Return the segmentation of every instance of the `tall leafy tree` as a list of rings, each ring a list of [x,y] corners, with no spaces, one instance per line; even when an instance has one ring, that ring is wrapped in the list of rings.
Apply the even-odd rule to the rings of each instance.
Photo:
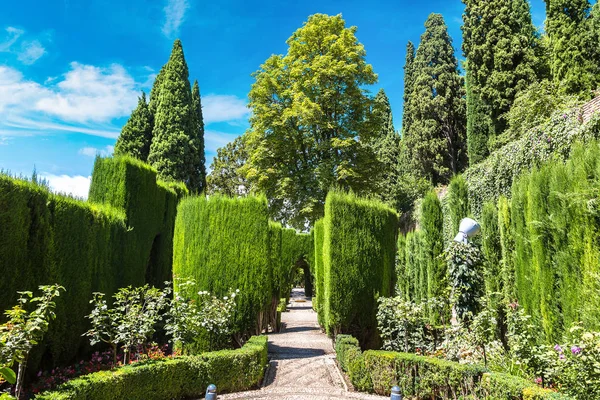
[[[465,132],[465,95],[463,78],[459,74],[458,64],[444,18],[439,14],[431,14],[425,24],[425,31],[421,38],[414,63],[414,82],[406,107],[411,123],[404,137],[414,170],[435,184],[448,182],[452,174],[459,172],[466,165]]]
[[[152,139],[152,115],[147,104],[145,94],[143,91],[142,94],[138,99],[138,105],[133,111],[129,119],[122,129],[121,133],[116,143],[114,151],[115,155],[129,155],[143,161],[147,161]]]
[[[153,116],[156,114],[157,107],[159,102],[161,86],[164,79],[165,69],[166,65],[161,68],[161,70],[157,75],[154,82],[150,93],[149,108]]]
[[[536,46],[538,46],[537,32],[532,22],[528,0],[462,0],[466,7],[463,16],[463,52],[467,59],[466,66],[468,77],[469,100],[468,105],[468,125],[469,159],[472,164],[478,162],[488,154],[488,135],[501,135],[506,127],[505,113],[509,110],[517,94],[536,80],[538,63],[536,56]]]
[[[217,149],[217,155],[214,159],[211,165],[211,171],[207,178],[207,190],[209,194],[223,194],[232,197],[242,196],[247,195],[251,188],[249,184],[241,170],[247,161],[248,157],[244,135],[238,137],[232,142],[229,143],[224,147]]]
[[[355,36],[356,27],[347,28],[341,16],[315,14],[287,40],[288,51],[285,56],[275,55],[269,58],[254,75],[256,80],[249,94],[251,113],[249,139],[249,159],[246,172],[250,181],[256,184],[256,190],[267,194],[274,218],[301,228],[324,215],[324,203],[327,192],[333,186],[350,189],[358,193],[372,192],[377,181],[378,164],[369,143],[376,131],[369,116],[372,101],[363,87],[377,82],[377,75],[365,60],[366,52]]]
[[[206,190],[206,170],[205,163],[204,126],[200,92],[198,82],[195,80],[192,90],[192,110],[194,117],[194,122],[195,128],[191,137],[190,150],[192,159],[190,163],[190,186],[195,192],[200,193]]]
[[[413,72],[415,56],[415,48],[413,43],[410,40],[407,45],[406,52],[406,57],[404,69],[404,93],[403,97],[404,105],[404,109],[402,125],[402,134],[408,131],[408,128],[410,124],[410,116],[406,111],[406,105],[408,101],[414,82],[414,74]]]
[[[549,38],[550,68],[554,82],[560,85],[566,94],[575,94],[590,95],[590,90],[595,89],[598,81],[596,77],[597,67],[594,63],[593,54],[598,46],[598,42],[590,43],[589,32],[587,22],[591,7],[588,0],[546,0],[546,32]]]
[[[191,143],[196,136],[197,126],[191,99],[191,89],[188,77],[188,69],[185,59],[181,42],[177,39],[174,44],[170,58],[161,75],[161,82],[157,101],[153,133],[153,138],[148,159],[151,165],[157,169],[160,178],[167,180],[175,180],[185,182],[189,189],[194,190],[191,186],[190,173],[190,165],[193,161],[193,147]]]

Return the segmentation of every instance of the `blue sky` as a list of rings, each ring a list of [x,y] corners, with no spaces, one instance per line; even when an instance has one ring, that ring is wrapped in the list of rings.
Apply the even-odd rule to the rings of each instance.
[[[246,106],[247,94],[253,81],[251,75],[271,54],[286,53],[285,41],[313,13],[342,14],[347,24],[358,26],[357,38],[365,45],[368,61],[379,75],[379,83],[370,88],[374,94],[383,86],[390,99],[397,129],[401,119],[405,47],[408,40],[418,43],[425,19],[432,12],[443,13],[460,56],[460,28],[463,6],[460,0],[400,1],[311,0],[297,1],[261,1],[233,0],[212,2],[196,0],[21,0],[16,2],[5,2],[0,18],[0,168],[16,174],[30,175],[35,165],[39,174],[46,176],[54,189],[86,197],[95,154],[110,154],[121,127],[136,104],[140,90],[149,91],[155,75],[168,58],[173,40],[179,36],[182,41],[192,80],[198,79],[201,89],[206,127],[207,165],[211,162],[216,150],[246,130],[248,113]],[[545,16],[543,0],[531,0],[534,24],[542,27]]]

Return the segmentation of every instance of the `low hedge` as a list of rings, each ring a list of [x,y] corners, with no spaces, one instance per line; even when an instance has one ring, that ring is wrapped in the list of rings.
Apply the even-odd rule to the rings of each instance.
[[[349,335],[337,335],[335,346],[339,365],[348,375],[356,389],[388,396],[392,387],[397,384],[405,397],[421,399],[483,398],[493,400],[565,400],[569,397],[547,389],[543,389],[526,380],[506,374],[489,372],[480,365],[458,363],[447,360],[413,354],[372,350],[362,353],[357,340]]]
[[[37,395],[34,399],[59,400],[73,399],[84,400],[107,400],[111,399],[146,400],[160,400],[200,396],[204,394],[207,386],[212,383],[216,385],[220,393],[248,390],[258,385],[262,379],[267,362],[267,336],[254,336],[242,348],[235,350],[226,350],[191,356],[184,356],[163,360],[153,360],[129,365],[110,371],[104,371],[86,375],[70,381],[58,387],[57,390]]]

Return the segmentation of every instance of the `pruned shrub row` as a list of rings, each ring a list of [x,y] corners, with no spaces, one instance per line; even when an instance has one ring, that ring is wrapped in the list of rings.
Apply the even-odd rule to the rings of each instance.
[[[348,335],[337,335],[336,340],[336,356],[340,366],[348,374],[353,385],[359,390],[389,396],[392,387],[398,385],[404,397],[419,399],[431,399],[482,398],[493,400],[549,400],[570,399],[568,397],[546,389],[542,389],[533,383],[523,379],[504,374],[489,372],[481,366],[473,364],[462,364],[432,357],[419,356],[414,354],[371,350],[362,353],[356,339]]]
[[[114,370],[94,373],[77,378],[60,386],[54,391],[37,395],[35,399],[46,400],[107,400],[118,399],[141,400],[158,400],[182,398],[201,397],[209,384],[216,384],[219,393],[242,391],[258,386],[263,377],[267,361],[267,336],[251,337],[242,348],[235,350],[226,350],[160,360],[151,360],[121,367]]]

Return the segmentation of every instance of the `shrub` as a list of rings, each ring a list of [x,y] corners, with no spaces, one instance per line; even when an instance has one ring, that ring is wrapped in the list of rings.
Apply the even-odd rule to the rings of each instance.
[[[355,330],[360,336],[360,340],[364,343],[376,337],[376,327],[377,297],[390,295],[392,291],[396,245],[396,237],[398,217],[395,211],[378,201],[359,198],[353,195],[331,190],[327,198],[325,207],[323,257],[324,263],[324,314],[327,333],[334,334]]]
[[[264,327],[265,314],[272,301],[272,285],[271,280],[269,231],[267,202],[265,198],[248,197],[234,199],[216,195],[208,199],[201,197],[191,197],[182,201],[178,208],[175,231],[173,266],[174,275],[184,278],[190,278],[196,281],[200,290],[207,291],[221,297],[230,294],[230,290],[240,289],[241,293],[236,299],[237,306],[234,325],[234,330],[243,335],[258,332]]]
[[[221,393],[247,390],[257,386],[262,379],[267,362],[267,336],[251,337],[240,350],[225,350],[193,356],[183,356],[170,359],[154,360],[129,365],[110,371],[99,372],[83,376],[63,384],[57,390],[37,395],[35,399],[54,400],[78,399],[95,400],[122,398],[133,400],[145,400],[188,397],[199,397],[204,394],[207,386],[213,382]]]
[[[547,400],[570,399],[568,397],[549,390],[540,388],[535,384],[523,379],[504,374],[486,372],[485,368],[476,364],[463,364],[431,357],[419,356],[414,354],[372,350],[361,353],[357,341],[345,335],[339,335],[336,339],[336,351],[338,361],[343,370],[349,374],[351,382],[357,389],[388,396],[392,386],[398,385],[406,398],[429,399],[484,398],[494,400],[523,400],[528,399]]]
[[[420,226],[423,232],[423,242],[427,263],[426,276],[427,286],[426,299],[431,299],[440,297],[444,295],[444,291],[448,283],[447,270],[442,256],[444,249],[443,218],[441,203],[436,193],[432,191],[425,196],[421,205],[421,213]],[[440,324],[439,314],[429,309],[430,322],[433,324]]]

